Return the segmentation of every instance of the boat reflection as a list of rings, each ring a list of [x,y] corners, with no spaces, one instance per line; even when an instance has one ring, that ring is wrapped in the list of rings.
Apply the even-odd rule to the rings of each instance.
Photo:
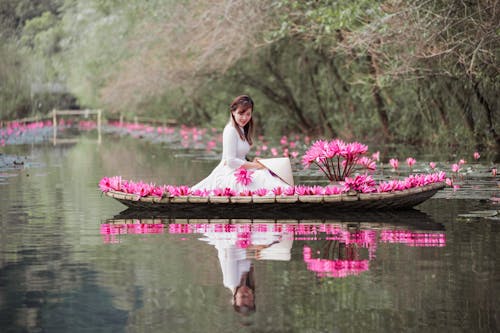
[[[206,242],[217,249],[225,286],[231,290],[236,298],[238,286],[251,280],[252,260],[270,260],[291,261],[293,249],[299,254],[307,269],[320,278],[330,277],[339,278],[360,274],[369,270],[370,263],[376,256],[377,247],[383,244],[387,246],[398,244],[415,247],[445,247],[446,237],[443,224],[434,223],[429,216],[420,212],[412,212],[413,219],[408,219],[408,211],[400,215],[401,219],[396,219],[397,213],[388,213],[387,217],[392,222],[384,222],[381,214],[349,222],[340,222],[336,220],[264,220],[254,219],[250,220],[220,219],[121,219],[117,218],[108,220],[100,228],[104,243],[117,243],[123,241],[128,234],[167,234],[185,239],[185,235],[199,235],[196,239]]]

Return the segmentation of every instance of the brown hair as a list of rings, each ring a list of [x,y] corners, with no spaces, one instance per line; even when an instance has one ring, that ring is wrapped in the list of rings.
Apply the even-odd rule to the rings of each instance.
[[[233,307],[236,312],[243,315],[247,315],[256,311],[255,298],[255,289],[254,268],[252,263],[248,272],[242,274],[240,280],[240,284],[236,288],[233,295]],[[248,306],[240,306],[236,304],[236,295],[241,286],[246,286],[252,290],[253,298],[253,304]]]
[[[236,112],[242,113],[246,112],[248,109],[252,109],[252,114],[254,109],[254,103],[250,96],[246,95],[240,95],[233,100],[230,105],[230,120],[232,124],[237,130],[239,135],[242,140],[246,140],[251,146],[253,143],[252,137],[253,135],[253,115],[250,120],[244,127],[242,133],[233,116],[233,112],[238,111]]]

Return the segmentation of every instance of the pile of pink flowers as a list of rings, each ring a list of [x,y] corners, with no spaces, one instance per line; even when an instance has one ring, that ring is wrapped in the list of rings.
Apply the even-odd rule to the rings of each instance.
[[[153,196],[159,197],[198,196],[202,197],[213,196],[289,196],[299,195],[301,196],[310,195],[336,195],[352,191],[356,191],[362,193],[378,193],[399,191],[441,182],[445,181],[446,175],[443,171],[430,174],[414,174],[400,180],[393,180],[382,182],[377,184],[370,175],[357,175],[351,178],[346,178],[341,186],[312,186],[300,185],[284,188],[278,187],[271,190],[263,188],[253,191],[248,190],[237,192],[229,188],[218,188],[210,190],[196,190],[192,191],[191,188],[185,185],[176,186],[170,185],[157,185],[140,181],[136,182],[128,180],[123,180],[121,176],[107,177],[102,178],[99,183],[99,187],[102,192],[115,191],[136,195],[140,197]]]
[[[325,174],[330,181],[342,181],[353,173],[356,169],[364,169],[370,171],[376,171],[376,162],[367,157],[361,156],[368,152],[368,147],[358,142],[348,143],[338,139],[329,141],[323,140],[319,140],[313,143],[311,147],[307,150],[302,158],[302,163],[306,169],[312,164],[317,165],[321,171]]]

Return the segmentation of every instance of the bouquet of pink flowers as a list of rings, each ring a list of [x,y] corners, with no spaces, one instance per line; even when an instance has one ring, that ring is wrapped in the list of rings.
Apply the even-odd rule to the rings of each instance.
[[[364,169],[370,171],[375,171],[376,167],[375,161],[363,156],[368,150],[367,146],[357,142],[347,143],[339,139],[335,139],[331,141],[321,140],[316,141],[305,153],[302,159],[302,163],[306,169],[312,164],[316,164],[319,168],[327,177],[331,181],[343,181],[353,173],[357,169]]]

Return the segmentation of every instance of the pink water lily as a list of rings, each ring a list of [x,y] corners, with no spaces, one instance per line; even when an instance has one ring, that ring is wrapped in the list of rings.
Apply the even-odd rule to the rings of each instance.
[[[429,165],[432,170],[434,170],[436,167],[436,163],[434,162],[429,162]]]
[[[241,167],[237,169],[237,170],[234,174],[234,175],[236,178],[237,183],[241,184],[245,186],[250,185],[248,184],[252,183],[252,175],[254,172],[250,170]]]
[[[107,192],[111,190],[112,190],[111,183],[110,184],[110,179],[108,177],[104,177],[100,180],[99,184],[99,188],[100,188],[102,192]]]
[[[266,196],[268,193],[268,189],[264,188],[259,188],[261,189],[258,189],[253,193],[259,196]]]
[[[355,171],[357,165],[363,154],[367,153],[368,147],[358,142],[348,143],[338,139],[329,141],[323,140],[318,140],[313,143],[305,153],[302,158],[302,163],[304,168],[308,168],[312,164],[317,165],[321,171],[325,174],[330,181],[336,181],[343,180]],[[364,159],[361,165],[367,168],[371,169],[375,168],[375,164],[368,159]]]
[[[227,188],[219,188],[212,190],[212,194],[215,196],[235,196],[236,194],[236,192],[230,188],[226,187]]]
[[[398,170],[399,166],[399,162],[398,159],[394,159],[394,158],[389,160],[389,164],[391,165],[394,170]]]
[[[406,160],[407,165],[411,168],[413,167],[413,166],[416,162],[416,160],[412,157],[408,157]]]
[[[252,196],[253,194],[254,193],[250,190],[245,190],[241,191],[237,194],[240,196]]]
[[[452,163],[451,169],[454,173],[458,173],[460,170],[460,164],[455,164],[457,163],[453,164]]]
[[[191,192],[193,193],[190,193],[194,196],[206,197],[210,195],[210,191],[206,189],[198,189]]]
[[[283,188],[279,187],[275,187],[277,188],[273,188],[272,192],[277,196],[282,195],[283,193]]]
[[[473,157],[476,161],[480,158],[480,156],[479,152],[475,151],[477,152],[474,152]]]

